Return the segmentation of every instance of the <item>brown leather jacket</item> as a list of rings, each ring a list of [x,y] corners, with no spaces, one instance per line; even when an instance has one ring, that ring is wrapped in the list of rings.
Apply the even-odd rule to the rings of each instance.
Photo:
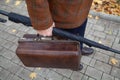
[[[34,29],[41,30],[43,30],[49,28],[51,26],[54,21],[56,26],[57,27],[66,29],[75,28],[79,26],[84,22],[87,17],[91,5],[93,0],[26,0],[28,10],[30,18],[31,18],[32,26],[33,24]]]

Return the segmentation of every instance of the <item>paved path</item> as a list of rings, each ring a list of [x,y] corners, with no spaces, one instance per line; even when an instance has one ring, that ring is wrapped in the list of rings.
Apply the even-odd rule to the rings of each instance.
[[[112,53],[112,52],[105,51],[100,49],[94,48],[95,50],[94,54],[90,56],[82,56],[81,62],[84,66],[83,70],[79,71],[66,70],[61,69],[41,68],[29,68],[24,66],[18,58],[15,53],[16,47],[17,49],[18,44],[17,42],[19,38],[23,36],[23,34],[28,33],[37,33],[32,29],[34,28],[28,28],[25,26],[21,24],[17,24],[12,22],[8,20],[7,23],[0,23],[0,80],[31,80],[29,76],[31,72],[33,72],[37,73],[37,77],[34,79],[32,80],[120,80],[120,55]],[[99,19],[97,20],[89,17],[86,32],[86,38],[99,42],[103,44],[119,50],[120,50],[120,23],[118,23],[102,19]],[[26,8],[25,3],[23,0],[19,5],[19,2],[14,2],[17,0],[0,0],[0,9],[5,10],[10,12],[11,11],[28,16],[28,14]],[[114,58],[118,60],[118,62],[116,65],[112,65],[110,61],[113,57]],[[0,15],[0,18],[3,18],[7,19],[7,17]]]

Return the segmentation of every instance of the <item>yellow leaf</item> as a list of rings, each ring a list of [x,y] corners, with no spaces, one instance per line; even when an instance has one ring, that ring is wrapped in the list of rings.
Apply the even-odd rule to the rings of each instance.
[[[26,3],[25,6],[26,7],[27,7]]]
[[[97,1],[98,4],[102,4],[102,1]]]
[[[89,18],[93,18],[93,16],[89,14],[88,16]]]
[[[98,43],[102,43],[102,41],[98,41]]]
[[[111,29],[108,33],[108,34],[112,34],[112,33]]]
[[[118,64],[118,60],[117,60],[114,58],[113,58],[110,60],[113,65],[114,65]]]
[[[15,33],[17,31],[14,29],[12,29],[12,32]]]
[[[6,0],[6,3],[9,3],[10,1],[11,0]]]
[[[95,0],[93,1],[99,4],[102,4],[102,1],[100,0]]]
[[[99,12],[103,12],[107,14],[117,15],[120,16],[120,4],[116,1],[118,0],[94,0],[92,4],[91,9],[96,11]]]
[[[42,68],[37,68],[39,70]]]
[[[98,20],[99,18],[100,17],[96,16],[95,19]]]
[[[16,6],[20,5],[21,1],[16,1],[15,4]]]
[[[97,8],[96,10],[97,12],[101,12],[102,10],[102,8]]]
[[[29,77],[32,79],[36,78],[36,74],[37,75],[35,72],[31,72],[33,73],[30,73]]]

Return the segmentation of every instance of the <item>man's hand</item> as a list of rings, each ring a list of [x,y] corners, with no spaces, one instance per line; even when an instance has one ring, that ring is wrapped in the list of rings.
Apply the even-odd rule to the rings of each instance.
[[[52,36],[53,27],[55,27],[55,24],[53,22],[52,26],[49,26],[51,27],[45,30],[37,30],[37,33],[43,36]]]

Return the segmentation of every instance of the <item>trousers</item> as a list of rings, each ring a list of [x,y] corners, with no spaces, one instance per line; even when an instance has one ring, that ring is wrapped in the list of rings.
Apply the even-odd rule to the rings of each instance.
[[[78,28],[68,29],[61,29],[63,30],[71,33],[79,36],[84,37],[86,27],[87,21],[87,19],[86,19],[83,24],[77,27]],[[83,46],[83,43],[81,41],[80,43],[80,47],[82,50]]]

